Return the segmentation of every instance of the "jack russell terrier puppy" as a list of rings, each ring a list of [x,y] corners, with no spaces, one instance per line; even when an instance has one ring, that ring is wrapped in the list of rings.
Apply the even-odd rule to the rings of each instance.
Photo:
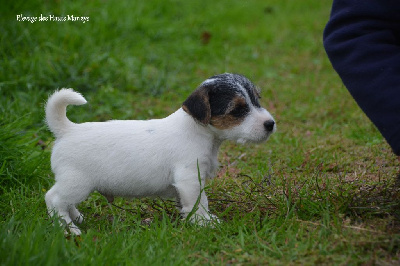
[[[218,167],[217,154],[223,140],[233,140],[240,143],[265,141],[276,129],[275,121],[269,112],[260,106],[259,93],[255,85],[242,75],[225,73],[207,79],[185,100],[181,108],[166,118],[143,121],[135,120],[117,120],[105,122],[91,122],[75,124],[66,117],[66,105],[81,105],[87,103],[82,95],[70,89],[61,89],[50,96],[46,106],[46,119],[48,126],[56,138],[51,157],[51,165],[56,181],[53,187],[46,193],[45,198],[49,214],[58,216],[68,224],[70,232],[78,236],[82,233],[75,224],[83,222],[83,215],[77,210],[76,205],[83,201],[94,191],[98,191],[111,202],[115,196],[128,197],[160,197],[177,199],[181,207],[181,213],[185,218],[191,213],[190,220],[203,223],[217,219],[208,211],[208,202],[204,189],[205,179],[213,177]]]

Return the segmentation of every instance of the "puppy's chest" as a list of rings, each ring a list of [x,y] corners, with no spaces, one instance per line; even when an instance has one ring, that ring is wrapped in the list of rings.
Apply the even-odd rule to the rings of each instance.
[[[216,175],[219,168],[219,163],[217,162],[216,161],[215,165],[212,166],[209,170],[207,176],[208,179],[213,179]]]
[[[209,178],[214,178],[216,174],[219,167],[218,156],[218,151],[213,151],[209,156],[205,158],[206,163],[207,161],[206,177]]]

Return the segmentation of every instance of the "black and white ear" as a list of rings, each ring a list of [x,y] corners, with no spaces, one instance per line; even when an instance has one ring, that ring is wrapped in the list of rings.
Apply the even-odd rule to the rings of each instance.
[[[195,120],[204,125],[208,125],[210,123],[211,115],[210,103],[209,102],[208,88],[203,86],[198,88],[183,102],[182,107],[183,110],[194,118]]]

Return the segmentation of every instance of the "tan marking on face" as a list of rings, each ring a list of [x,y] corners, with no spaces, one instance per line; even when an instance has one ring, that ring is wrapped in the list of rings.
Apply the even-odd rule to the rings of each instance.
[[[243,105],[243,106],[247,104],[245,99],[241,97],[238,96],[232,99],[232,103],[230,105],[228,109],[227,107],[226,114],[227,114],[232,111],[232,110],[238,106]]]
[[[244,117],[239,118],[231,116],[232,115],[221,115],[223,116],[219,116],[213,117],[211,118],[211,122],[210,124],[216,128],[223,130],[224,129],[229,129],[234,127],[240,124],[244,119]]]
[[[246,100],[239,96],[232,99],[232,103],[230,105],[227,109],[224,115],[212,116],[210,122],[210,124],[214,126],[216,128],[223,130],[232,128],[242,123],[244,119],[247,116],[240,117],[236,117],[232,115],[228,114],[238,106],[242,105],[246,105]]]

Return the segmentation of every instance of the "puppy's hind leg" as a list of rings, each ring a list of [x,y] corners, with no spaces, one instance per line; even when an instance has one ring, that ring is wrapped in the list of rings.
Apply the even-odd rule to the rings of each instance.
[[[72,220],[73,221],[77,223],[80,224],[83,222],[84,218],[84,217],[79,211],[76,207],[77,206],[72,205],[71,207],[70,205],[69,212],[70,217]]]
[[[57,190],[57,184],[54,186],[46,193],[45,198],[46,203],[49,215],[53,217],[54,216],[58,216],[61,226],[66,225],[67,225],[71,233],[75,234],[76,235],[80,235],[81,233],[80,229],[73,223],[73,221],[70,216],[69,212],[70,204],[62,200]]]
[[[80,229],[74,224],[74,221],[78,222],[78,223],[83,221],[83,217],[76,208],[75,205],[84,200],[88,195],[91,192],[89,191],[82,193],[82,190],[76,189],[72,187],[68,187],[65,183],[61,185],[58,181],[46,194],[45,199],[48,210],[49,215],[52,216],[57,215],[61,219],[59,223],[63,224],[62,219],[68,227],[71,233],[76,235],[80,235],[81,233]],[[68,182],[71,184],[75,184],[77,183]]]

